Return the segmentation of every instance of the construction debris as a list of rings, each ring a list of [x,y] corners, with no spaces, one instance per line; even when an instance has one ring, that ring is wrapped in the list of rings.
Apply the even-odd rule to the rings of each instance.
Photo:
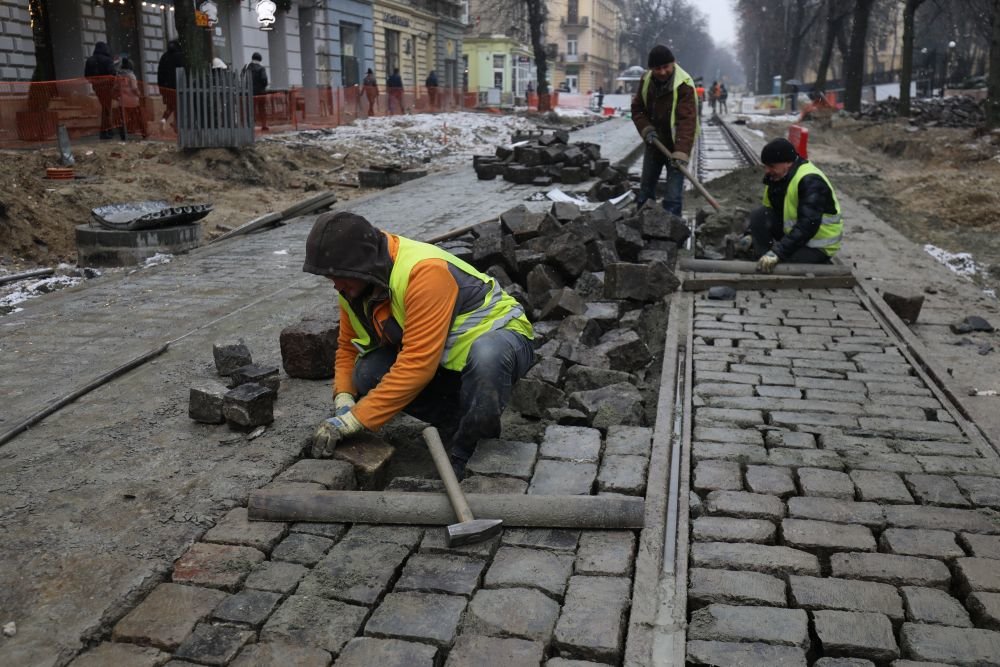
[[[914,126],[927,127],[980,127],[984,120],[984,112],[983,103],[966,96],[959,95],[945,98],[917,98],[911,100],[909,123]],[[863,105],[861,112],[854,114],[857,119],[884,121],[898,117],[898,109],[899,99],[890,98],[873,104]]]
[[[217,343],[213,346],[213,353],[216,369],[219,375],[228,377],[240,368],[253,363],[251,352],[243,340],[229,341]]]

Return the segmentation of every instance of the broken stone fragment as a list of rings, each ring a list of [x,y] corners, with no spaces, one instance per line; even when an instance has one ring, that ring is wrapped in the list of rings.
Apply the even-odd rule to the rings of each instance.
[[[734,288],[727,286],[714,286],[709,288],[707,298],[711,300],[732,300],[736,298],[736,291]]]
[[[189,394],[189,417],[194,420],[203,423],[219,424],[225,421],[223,410],[224,397],[230,389],[221,383],[210,381],[191,387]]]
[[[924,298],[922,294],[904,294],[889,292],[882,292],[882,296],[885,302],[896,315],[907,324],[912,324],[916,322],[918,318],[923,304]]]
[[[224,396],[223,414],[230,427],[236,430],[248,430],[273,422],[273,406],[276,395],[274,391],[255,383],[246,383],[231,390]]]
[[[251,352],[242,339],[234,341],[228,341],[217,343],[213,347],[213,354],[217,371],[221,376],[229,376],[239,368],[253,363]]]
[[[283,368],[289,377],[309,379],[326,379],[334,376],[334,362],[339,332],[339,323],[307,319],[283,329],[280,334],[279,339]]]
[[[569,395],[569,406],[587,414],[593,427],[605,429],[612,425],[642,425],[644,409],[642,396],[636,387],[628,383],[619,383],[595,390],[575,392]]]
[[[512,390],[510,402],[510,407],[525,416],[537,418],[545,418],[547,409],[563,407],[565,403],[565,395],[563,391],[545,381],[528,377],[524,377],[515,384]]]
[[[993,332],[995,329],[988,321],[981,317],[977,316],[967,316],[964,320],[951,324],[950,327],[951,331],[956,334],[963,334],[976,331],[987,332]]]
[[[279,372],[277,366],[263,366],[255,364],[250,364],[239,368],[234,371],[231,376],[233,387],[251,383],[260,385],[276,393],[280,386]]]
[[[549,301],[541,311],[539,315],[539,319],[561,319],[570,315],[582,315],[586,310],[586,304],[580,296],[570,288],[563,288],[560,290],[554,291]]]

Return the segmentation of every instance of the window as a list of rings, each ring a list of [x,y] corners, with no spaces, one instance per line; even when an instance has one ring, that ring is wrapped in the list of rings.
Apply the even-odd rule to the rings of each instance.
[[[493,69],[503,69],[505,65],[505,55],[493,55]]]
[[[578,55],[578,44],[576,35],[568,35],[567,38],[567,46],[566,51],[567,55]]]

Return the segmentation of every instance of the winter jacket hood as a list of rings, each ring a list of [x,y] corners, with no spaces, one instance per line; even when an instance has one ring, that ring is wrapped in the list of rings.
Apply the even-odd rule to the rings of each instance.
[[[364,217],[348,212],[324,213],[318,217],[306,241],[306,256],[302,271],[323,276],[358,279],[388,291],[390,273],[393,265],[386,235],[368,222]]]

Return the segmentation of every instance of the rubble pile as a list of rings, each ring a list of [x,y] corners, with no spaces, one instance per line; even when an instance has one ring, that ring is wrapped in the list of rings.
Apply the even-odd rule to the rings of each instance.
[[[529,419],[570,426],[586,426],[604,430],[616,425],[639,426],[651,423],[656,401],[646,401],[646,395],[656,390],[658,369],[652,350],[661,350],[665,333],[665,296],[678,288],[679,282],[672,271],[678,250],[690,234],[685,222],[652,202],[631,216],[607,203],[585,214],[575,204],[558,202],[546,213],[531,213],[523,204],[502,214],[498,222],[480,224],[461,237],[443,242],[439,245],[492,276],[525,307],[536,329],[537,364],[515,386],[510,407]]]
[[[497,146],[494,156],[473,156],[473,166],[479,180],[492,180],[499,176],[509,182],[526,185],[547,186],[557,183],[572,185],[579,184],[593,177],[600,178],[587,194],[592,201],[605,201],[625,193],[629,188],[627,171],[610,165],[609,161],[601,158],[601,147],[597,144],[582,142],[568,143],[569,135],[565,130],[558,130],[550,134],[536,133],[512,135],[512,146]]]
[[[911,100],[911,110],[909,121],[911,125],[926,127],[973,127],[981,125],[985,120],[983,103],[966,96],[954,96],[943,98],[920,98]],[[854,114],[857,119],[881,121],[895,119],[898,115],[898,100],[894,97],[887,100],[864,105],[860,113]]]

